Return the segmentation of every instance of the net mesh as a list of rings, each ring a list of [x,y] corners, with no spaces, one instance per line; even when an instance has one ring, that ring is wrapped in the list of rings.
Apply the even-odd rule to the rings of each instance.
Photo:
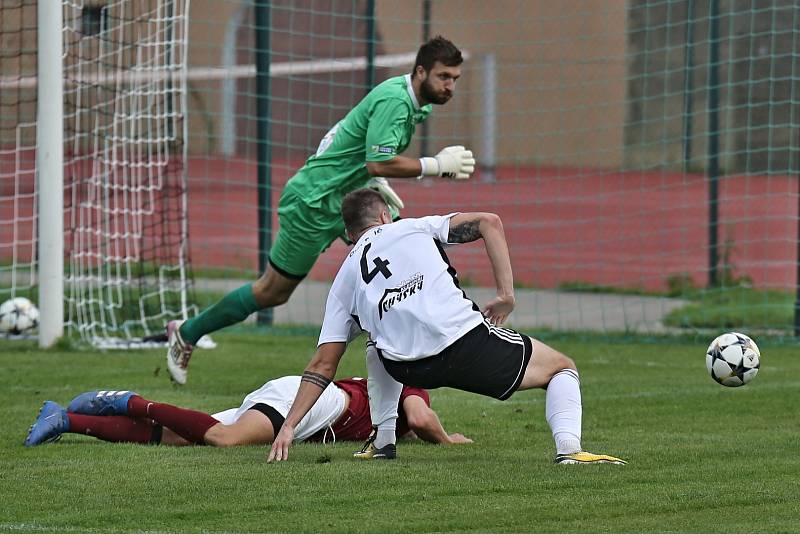
[[[111,347],[139,344],[142,338],[162,332],[167,319],[184,317],[194,309],[187,298],[192,286],[187,272],[186,163],[186,61],[188,1],[98,2],[67,1],[63,2],[64,140],[65,301],[67,329],[96,346]],[[3,3],[3,25],[21,23],[21,29],[10,36],[20,42],[16,50],[2,47],[16,62],[3,60],[3,106],[17,115],[4,117],[2,174],[5,204],[1,213],[12,221],[3,227],[3,261],[7,261],[1,290],[10,296],[35,296],[36,232],[34,175],[36,72],[36,16],[35,1],[14,5]],[[9,144],[6,129],[17,136]]]
[[[68,2],[64,3],[65,143],[65,215],[68,223],[65,250],[70,262],[66,284],[68,311],[67,325],[96,345],[123,343],[162,331],[167,320],[181,316],[186,308],[187,279],[185,152],[185,83],[188,1],[155,1],[143,2],[109,1],[100,8],[92,8],[90,3]]]
[[[0,302],[13,297],[36,298],[36,233],[35,156],[36,134],[35,124],[36,92],[18,85],[19,80],[25,77],[35,75],[37,42],[35,1],[27,0],[19,0],[0,3],[0,34],[2,41],[0,48],[0,139]]]

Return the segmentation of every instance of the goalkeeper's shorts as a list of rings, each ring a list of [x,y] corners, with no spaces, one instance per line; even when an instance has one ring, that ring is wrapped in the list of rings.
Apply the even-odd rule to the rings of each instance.
[[[308,274],[319,256],[338,238],[344,236],[344,225],[340,214],[309,206],[288,187],[281,197],[278,210],[279,228],[270,252],[269,260],[272,267],[281,274],[289,278],[302,279]]]
[[[348,243],[340,212],[313,207],[304,202],[288,185],[282,193],[278,209],[279,229],[269,253],[269,264],[278,272],[287,278],[302,279],[309,273],[318,258],[335,241],[340,238]],[[399,211],[392,206],[388,207],[393,220],[399,219]]]

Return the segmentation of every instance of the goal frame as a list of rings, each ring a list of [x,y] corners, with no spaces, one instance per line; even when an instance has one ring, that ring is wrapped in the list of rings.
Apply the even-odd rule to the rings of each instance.
[[[38,281],[39,285],[38,304],[40,310],[39,345],[43,349],[52,346],[64,335],[64,217],[63,200],[64,180],[63,149],[64,135],[63,116],[64,112],[63,91],[63,10],[60,4],[55,9],[50,1],[38,0],[37,11],[37,77],[36,180],[39,197],[37,212],[39,233],[37,255]]]

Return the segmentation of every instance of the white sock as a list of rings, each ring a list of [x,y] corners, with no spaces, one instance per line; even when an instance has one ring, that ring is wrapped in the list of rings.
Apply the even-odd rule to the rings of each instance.
[[[581,450],[581,429],[582,409],[579,377],[577,371],[570,369],[564,369],[554,375],[547,386],[546,397],[546,418],[550,426],[555,441],[557,454],[570,454]]]
[[[374,442],[374,446],[379,449],[389,444],[394,444],[396,441],[396,437],[395,420],[391,420],[391,427],[384,425],[378,428],[376,438]]]
[[[398,413],[397,409],[402,389],[402,385],[390,376],[380,360],[374,343],[368,340],[366,351],[366,361],[368,376],[368,391],[372,424],[378,428],[376,439],[373,445],[377,448],[381,448],[388,444],[394,444],[396,440],[395,430]]]

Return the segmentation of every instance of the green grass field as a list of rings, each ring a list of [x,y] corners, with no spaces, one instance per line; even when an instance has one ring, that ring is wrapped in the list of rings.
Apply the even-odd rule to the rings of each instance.
[[[0,435],[0,531],[45,532],[405,532],[483,531],[506,532],[600,531],[619,532],[797,532],[800,515],[800,467],[797,408],[800,363],[797,346],[773,346],[761,338],[762,368],[754,383],[735,390],[716,385],[705,373],[705,344],[664,340],[653,343],[575,341],[564,336],[548,342],[574,358],[581,372],[584,409],[584,445],[588,450],[618,455],[630,461],[628,466],[554,466],[552,438],[544,418],[544,392],[521,392],[505,403],[452,390],[435,390],[430,397],[446,428],[473,437],[475,444],[449,447],[401,442],[397,462],[359,463],[350,458],[357,443],[295,445],[288,463],[266,464],[267,448],[214,449],[206,447],[176,448],[107,443],[68,433],[60,442],[27,449],[21,445],[43,399],[67,403],[76,394],[93,388],[133,389],[150,398],[208,411],[238,406],[243,395],[275,376],[300,373],[313,351],[316,336],[277,331],[269,335],[242,332],[215,336],[221,347],[194,355],[188,385],[179,389],[168,382],[162,351],[88,352],[69,350],[37,351],[31,343],[0,342],[0,395],[5,430]],[[339,376],[364,375],[363,354],[359,343],[346,354]]]

